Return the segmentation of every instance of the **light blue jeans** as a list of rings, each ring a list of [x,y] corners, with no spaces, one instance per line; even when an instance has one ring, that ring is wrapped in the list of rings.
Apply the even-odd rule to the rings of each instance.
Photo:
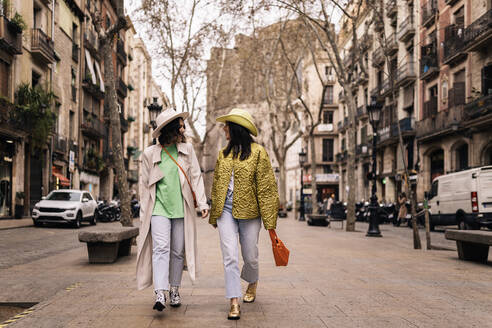
[[[169,286],[180,286],[181,282],[184,263],[184,249],[185,245],[184,236],[184,218],[175,218],[171,219],[161,216],[151,216],[151,231],[153,244],[152,257],[152,263],[154,290],[169,290]]]
[[[261,222],[260,218],[256,219],[235,219],[232,214],[232,192],[228,191],[225,203],[221,217],[217,221],[217,225],[219,232],[224,267],[226,291],[226,298],[242,297],[240,277],[249,283],[257,282],[259,275],[258,266],[258,248],[257,246]],[[241,251],[244,263],[241,274],[239,270],[239,253],[238,236],[241,247]]]

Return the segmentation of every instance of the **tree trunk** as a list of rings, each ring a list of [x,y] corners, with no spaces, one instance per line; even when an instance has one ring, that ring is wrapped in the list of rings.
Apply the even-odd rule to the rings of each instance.
[[[104,114],[109,115],[112,144],[113,157],[112,159],[118,182],[118,192],[120,197],[121,215],[120,223],[124,226],[133,226],[131,217],[130,198],[129,189],[127,179],[127,173],[125,169],[123,154],[120,115],[117,106],[116,81],[113,64],[112,43],[112,39],[106,40],[100,43],[104,60],[105,101],[109,112]]]
[[[348,193],[347,204],[347,216],[346,231],[355,231],[355,199],[356,189],[355,166],[356,133],[355,114],[355,100],[353,97],[349,97],[348,116],[349,114],[349,126],[347,134],[348,135],[347,146],[347,152],[348,156],[347,161],[347,177],[349,189]]]
[[[286,177],[285,160],[281,160],[283,161],[279,161],[279,170],[280,170],[278,179],[280,180],[278,182],[280,202],[283,207],[284,205],[284,209],[285,209],[286,199]]]
[[[309,136],[310,149],[311,157],[311,183],[312,193],[311,197],[312,207],[312,214],[316,214],[318,213],[317,190],[316,176],[317,164],[316,160],[315,143],[314,129],[310,131]]]

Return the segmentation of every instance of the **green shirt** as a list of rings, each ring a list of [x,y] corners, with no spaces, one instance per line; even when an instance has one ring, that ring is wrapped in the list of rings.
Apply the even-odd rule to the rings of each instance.
[[[184,218],[184,208],[178,169],[178,167],[175,163],[164,150],[161,150],[161,160],[159,167],[163,173],[164,177],[161,180],[157,182],[156,189],[156,200],[152,214],[158,216],[163,216],[167,218]],[[178,153],[176,145],[173,145],[166,148],[171,156],[177,161]]]

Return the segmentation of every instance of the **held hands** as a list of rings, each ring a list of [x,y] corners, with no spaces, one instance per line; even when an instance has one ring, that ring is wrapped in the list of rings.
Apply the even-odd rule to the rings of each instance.
[[[202,217],[202,219],[204,219],[208,216],[209,210],[207,209],[205,209],[201,211]]]

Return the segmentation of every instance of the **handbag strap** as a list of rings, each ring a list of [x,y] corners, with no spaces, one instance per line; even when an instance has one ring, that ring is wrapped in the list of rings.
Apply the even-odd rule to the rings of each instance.
[[[277,244],[279,243],[278,238],[278,237],[275,230],[274,229],[270,229],[269,231],[268,229],[270,237],[272,242],[272,244]]]
[[[167,154],[174,162],[177,165],[184,175],[191,190],[194,199],[196,202],[196,196],[194,192],[189,179],[184,170],[179,164],[171,155],[164,146],[161,145],[162,148]]]

